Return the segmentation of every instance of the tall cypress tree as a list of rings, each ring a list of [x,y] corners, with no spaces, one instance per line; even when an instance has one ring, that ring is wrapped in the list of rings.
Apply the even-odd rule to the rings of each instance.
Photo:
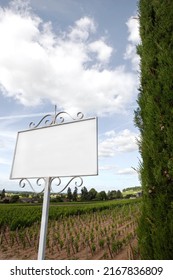
[[[138,47],[138,52],[140,56],[141,60],[140,86],[138,100],[138,108],[135,113],[135,121],[140,131],[141,137],[139,145],[142,160],[140,164],[140,173],[143,191],[142,214],[140,220],[138,232],[141,255],[142,259],[173,259],[173,0],[139,0],[139,14],[141,43]]]

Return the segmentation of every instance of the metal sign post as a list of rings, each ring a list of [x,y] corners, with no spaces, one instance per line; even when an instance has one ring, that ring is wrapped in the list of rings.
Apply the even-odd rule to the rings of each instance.
[[[44,194],[42,210],[41,228],[40,231],[39,247],[38,254],[38,260],[44,260],[45,256],[46,242],[47,231],[48,223],[49,207],[50,199],[51,179],[50,177],[49,177],[45,179],[45,185]]]
[[[61,181],[60,177],[72,177],[59,193],[63,192],[73,180],[79,179],[80,181],[79,186],[75,180],[75,186],[80,187],[83,183],[81,176],[98,175],[98,133],[97,118],[83,119],[83,115],[80,111],[77,115],[77,118],[72,118],[67,112],[56,112],[56,105],[55,108],[55,115],[48,114],[43,117],[36,125],[32,122],[29,130],[22,131],[18,132],[12,167],[11,172],[10,179],[21,179],[18,186],[24,188],[27,183],[33,191],[35,191],[29,179],[33,179],[38,178],[36,182],[37,186],[41,186],[44,180],[44,187],[41,192],[44,192],[41,223],[39,245],[38,256],[38,260],[45,260],[46,238],[47,234],[48,220],[50,197],[50,193],[52,189],[52,184],[55,179],[58,179],[56,186],[61,186]],[[64,123],[64,119],[61,115],[67,116],[73,120]],[[60,119],[60,123],[58,122],[58,118]],[[43,122],[45,124],[40,127]]]

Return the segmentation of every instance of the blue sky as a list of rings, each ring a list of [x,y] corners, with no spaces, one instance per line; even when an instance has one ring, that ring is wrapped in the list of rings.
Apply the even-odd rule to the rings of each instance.
[[[0,0],[0,36],[1,40],[0,49],[0,189],[19,190],[18,181],[9,180],[17,132],[28,128],[31,121],[36,122],[48,112],[53,112],[55,103],[58,111],[64,110],[74,116],[81,110],[86,117],[97,116],[99,121],[99,176],[84,177],[84,184],[89,190],[92,186],[99,191],[104,190],[121,189],[132,186],[140,185],[138,175],[133,168],[138,168],[139,160],[137,141],[139,133],[135,126],[133,121],[139,84],[139,58],[136,53],[136,45],[140,42],[138,26],[137,9],[137,0],[48,0],[14,1]]]

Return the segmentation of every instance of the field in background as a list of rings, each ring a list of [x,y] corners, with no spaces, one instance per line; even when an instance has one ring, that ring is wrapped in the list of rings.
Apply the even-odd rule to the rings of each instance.
[[[140,215],[140,200],[135,199],[133,200],[125,200],[85,203],[78,203],[56,204],[50,206],[49,222],[47,240],[46,259],[134,259],[139,257],[136,241],[136,230],[138,219]],[[12,204],[14,205],[6,204],[8,205],[0,205],[0,259],[37,259],[41,214],[41,205]]]

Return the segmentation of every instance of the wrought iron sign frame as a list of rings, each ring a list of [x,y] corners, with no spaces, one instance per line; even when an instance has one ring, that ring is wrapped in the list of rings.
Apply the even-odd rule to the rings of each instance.
[[[73,176],[66,184],[62,184],[62,181],[60,177],[46,177],[37,178],[36,182],[34,184],[27,178],[22,178],[19,182],[19,187],[24,188],[28,185],[34,193],[44,193],[42,211],[41,225],[40,232],[40,236],[38,254],[38,260],[42,260],[45,258],[46,240],[47,230],[48,218],[50,198],[50,192],[52,191],[55,193],[62,193],[70,184],[74,183],[76,188],[77,187],[81,187],[83,185],[83,181],[82,177],[78,176]],[[55,104],[55,109],[54,114],[46,114],[36,125],[33,121],[29,125],[29,129],[33,130],[39,128],[49,127],[55,125],[67,123],[71,123],[71,121],[69,121],[65,122],[65,117],[69,117],[72,121],[78,121],[83,120],[84,116],[83,112],[78,112],[76,116],[76,118],[72,117],[68,112],[62,111],[57,113],[57,108]],[[54,191],[53,186],[53,185],[57,187],[61,187],[60,191],[56,192]],[[34,185],[37,187],[41,187],[41,190],[37,192],[34,187]],[[98,163],[97,161],[97,165],[98,167]]]

